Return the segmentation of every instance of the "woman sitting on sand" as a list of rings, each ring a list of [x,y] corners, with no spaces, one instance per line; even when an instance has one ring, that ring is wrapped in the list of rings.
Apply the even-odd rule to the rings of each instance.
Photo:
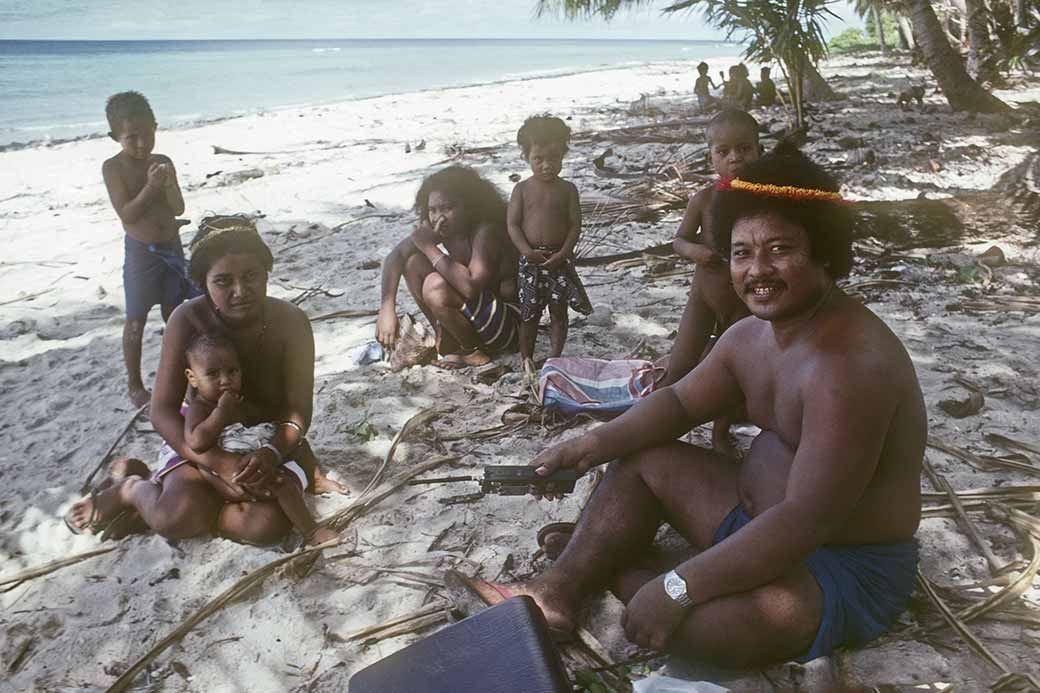
[[[506,203],[494,185],[467,167],[450,166],[426,178],[417,193],[415,205],[420,218],[415,230],[392,250],[383,264],[381,303],[376,328],[376,338],[385,348],[392,348],[397,338],[396,296],[402,275],[417,305],[438,333],[438,353],[444,356],[434,364],[447,368],[485,365],[498,353],[516,351],[519,311],[516,303],[518,253],[506,232]]]
[[[155,474],[138,459],[117,462],[102,489],[74,505],[65,520],[76,533],[103,533],[116,539],[141,522],[168,539],[193,537],[213,531],[236,541],[267,545],[285,536],[291,525],[268,489],[281,462],[295,459],[311,479],[313,492],[346,489],[316,474],[316,461],[304,438],[311,422],[314,378],[314,341],[308,317],[296,305],[266,296],[268,277],[274,257],[250,221],[233,216],[204,221],[191,247],[191,276],[206,294],[177,307],[167,323],[151,404],[151,421],[165,442]],[[274,422],[278,425],[271,443],[246,454],[229,453],[217,446],[198,454],[186,442],[182,407],[187,389],[185,350],[190,340],[202,333],[218,334],[230,339],[241,359],[244,422]]]

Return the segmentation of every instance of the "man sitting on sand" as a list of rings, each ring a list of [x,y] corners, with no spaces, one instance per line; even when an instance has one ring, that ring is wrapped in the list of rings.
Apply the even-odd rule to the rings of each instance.
[[[904,607],[914,587],[917,559],[914,536],[920,517],[919,478],[926,436],[926,411],[913,364],[899,340],[880,319],[834,284],[851,266],[851,216],[832,177],[789,146],[746,166],[739,178],[724,183],[715,203],[716,246],[729,261],[734,287],[753,314],[730,328],[702,363],[675,385],[659,390],[617,419],[544,452],[533,463],[543,475],[567,467],[583,472],[614,458],[558,560],[545,574],[524,585],[502,586],[453,574],[490,604],[515,593],[533,596],[557,633],[573,631],[581,598],[607,585],[627,604],[622,623],[630,642],[730,666],[756,665],[794,658],[802,662],[830,653],[834,648],[869,641],[885,631]],[[680,435],[745,402],[750,420],[762,429],[741,464],[710,450],[675,441]],[[662,565],[638,559],[665,520],[701,551],[687,561]]]
[[[506,204],[496,187],[471,169],[457,165],[448,167],[424,179],[414,203],[420,219],[414,231],[393,249],[384,262],[382,273],[382,298],[376,326],[376,338],[385,348],[393,348],[397,338],[396,296],[402,275],[418,306],[436,330],[438,337],[438,352],[444,356],[435,364],[450,369],[487,364],[498,353],[516,351],[519,317],[516,272],[519,256],[506,232]]]

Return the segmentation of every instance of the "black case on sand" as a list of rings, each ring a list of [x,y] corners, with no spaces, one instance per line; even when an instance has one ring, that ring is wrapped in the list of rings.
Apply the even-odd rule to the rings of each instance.
[[[546,622],[533,600],[525,596],[518,596],[487,609],[448,627],[381,660],[356,673],[349,682],[349,693],[567,693],[572,690],[559,654],[551,640]]]

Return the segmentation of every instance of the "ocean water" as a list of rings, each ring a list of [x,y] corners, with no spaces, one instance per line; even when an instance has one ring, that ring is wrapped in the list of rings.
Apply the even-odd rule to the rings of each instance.
[[[170,127],[275,108],[348,100],[399,93],[570,73],[630,64],[702,59],[737,54],[737,46],[720,42],[629,40],[374,39],[370,40],[0,41],[0,145],[105,134],[104,105],[108,95],[125,90],[139,90],[148,97],[162,127]]]

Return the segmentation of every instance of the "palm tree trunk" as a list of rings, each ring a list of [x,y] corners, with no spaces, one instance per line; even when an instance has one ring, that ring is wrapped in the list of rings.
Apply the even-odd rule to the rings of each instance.
[[[901,14],[897,14],[896,18],[900,37],[901,47],[906,50],[913,50],[916,45],[913,35],[911,25],[908,19]]]
[[[887,50],[882,21],[881,9],[876,4],[873,8],[873,12],[874,16],[880,51],[881,55],[887,55]]]
[[[997,55],[990,36],[990,28],[985,0],[966,0],[966,23],[969,45],[967,68],[968,73],[979,82],[995,82],[999,76],[997,65]]]
[[[1008,110],[1008,106],[984,89],[968,75],[960,56],[950,44],[932,8],[929,0],[907,0],[915,35],[927,63],[953,110],[961,110],[981,112],[1000,112]]]
[[[803,70],[802,86],[801,91],[803,99],[808,102],[829,101],[837,100],[841,98],[824,79],[810,59],[803,54],[802,59]]]

